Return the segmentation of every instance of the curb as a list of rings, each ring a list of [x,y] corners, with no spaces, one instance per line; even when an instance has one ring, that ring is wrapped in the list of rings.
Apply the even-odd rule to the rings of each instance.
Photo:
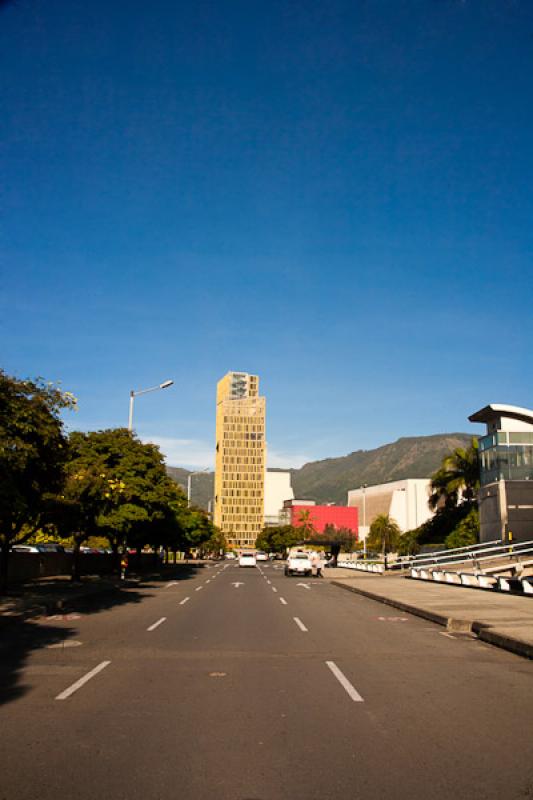
[[[475,620],[467,620],[449,617],[422,608],[398,601],[352,586],[334,580],[330,583],[339,588],[347,590],[414,615],[423,618],[440,625],[452,632],[472,632],[482,641],[526,658],[533,659],[533,645],[518,639],[501,634],[491,630],[491,626],[481,621]]]

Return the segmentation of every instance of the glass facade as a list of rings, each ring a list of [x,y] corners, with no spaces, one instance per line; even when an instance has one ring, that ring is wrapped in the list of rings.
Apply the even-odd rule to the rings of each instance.
[[[485,485],[500,480],[533,480],[533,432],[511,432],[499,431],[479,439],[479,444],[481,467],[481,484]]]

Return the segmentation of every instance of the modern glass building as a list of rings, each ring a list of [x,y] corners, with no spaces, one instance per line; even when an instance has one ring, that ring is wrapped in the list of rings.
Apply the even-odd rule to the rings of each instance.
[[[487,541],[499,538],[505,541],[511,538],[517,541],[533,540],[533,411],[525,408],[502,404],[490,404],[470,416],[468,420],[487,424],[486,435],[479,438],[481,488],[479,494],[481,541]]]
[[[499,431],[483,437],[479,440],[479,444],[481,467],[481,484],[485,485],[499,480],[533,480],[533,431],[516,432],[512,431]]]

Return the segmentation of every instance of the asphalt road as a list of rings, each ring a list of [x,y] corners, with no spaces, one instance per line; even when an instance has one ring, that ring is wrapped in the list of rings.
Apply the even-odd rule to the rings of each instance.
[[[327,580],[288,578],[273,563],[246,570],[228,563],[195,570],[175,581],[145,583],[67,616],[9,625],[2,633],[0,651],[0,800],[94,800],[175,800],[323,800],[363,798],[533,798],[533,663],[468,637],[451,636],[432,624],[331,586]]]

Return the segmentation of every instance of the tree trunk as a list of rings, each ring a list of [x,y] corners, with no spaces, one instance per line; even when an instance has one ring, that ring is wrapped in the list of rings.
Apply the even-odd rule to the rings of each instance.
[[[74,581],[80,581],[80,553],[81,541],[78,541],[76,537],[74,537],[74,545],[72,557],[71,580]]]
[[[3,544],[0,549],[0,595],[6,594],[8,586],[8,562],[10,550],[8,544]]]
[[[115,538],[110,540],[111,545],[113,562],[112,571],[113,573],[120,574],[120,556],[118,550],[118,543]]]

